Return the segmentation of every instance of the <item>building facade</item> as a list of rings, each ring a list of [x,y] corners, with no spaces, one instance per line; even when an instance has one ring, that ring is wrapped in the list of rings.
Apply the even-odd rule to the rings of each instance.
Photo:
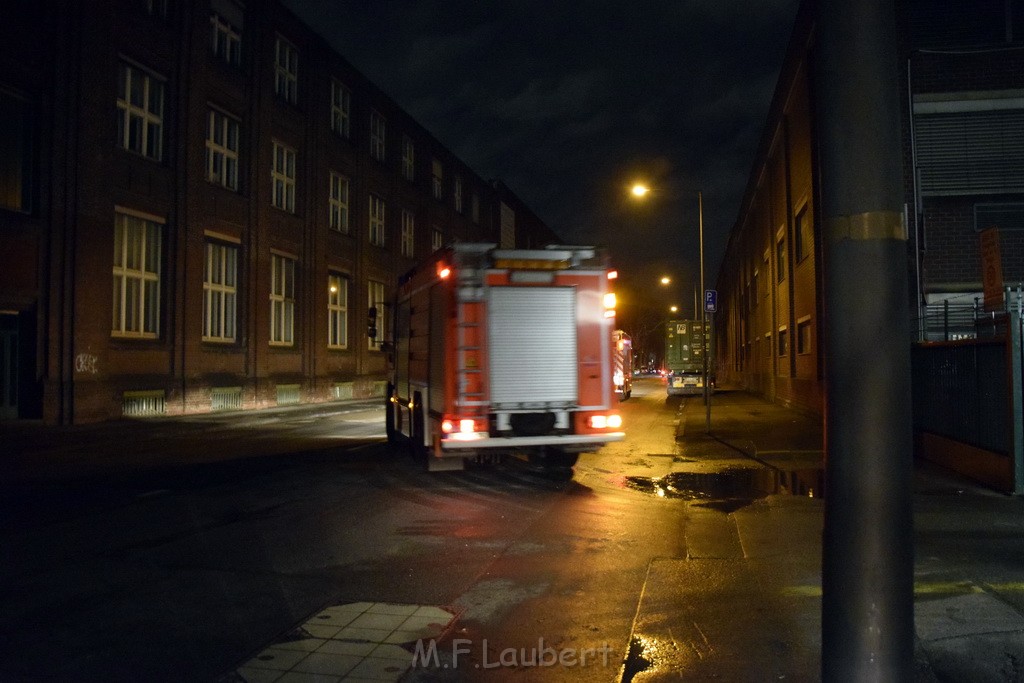
[[[136,415],[192,413],[383,395],[387,361],[379,343],[387,337],[387,303],[399,275],[437,248],[451,241],[491,241],[514,247],[555,242],[558,238],[504,186],[481,178],[276,0],[101,0],[89,3],[19,0],[0,30],[0,137],[0,357],[3,418],[39,418],[52,423],[76,423]],[[377,339],[367,337],[370,308],[377,310]]]
[[[972,307],[982,295],[981,230],[998,227],[1004,283],[1017,286],[1024,277],[1024,1],[990,0],[977,4],[899,0],[894,5],[899,47],[903,113],[903,150],[892,150],[903,158],[912,327],[916,338],[927,339],[935,307],[950,299]],[[717,278],[720,306],[715,321],[718,381],[738,384],[779,403],[824,414],[824,363],[822,339],[824,265],[821,250],[817,147],[815,136],[813,0],[802,3],[744,198]]]

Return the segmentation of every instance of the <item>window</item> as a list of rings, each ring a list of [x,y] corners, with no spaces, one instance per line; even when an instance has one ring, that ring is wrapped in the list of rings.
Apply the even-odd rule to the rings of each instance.
[[[439,200],[443,198],[443,168],[441,162],[436,159],[432,159],[432,189],[434,198]]]
[[[400,247],[402,256],[411,257],[414,255],[414,228],[415,222],[413,212],[406,210],[402,210],[401,215],[401,243]]]
[[[787,355],[788,351],[787,327],[780,327],[777,335],[778,351],[778,355],[783,356]]]
[[[205,246],[204,274],[203,285],[204,294],[203,305],[203,326],[202,337],[203,341],[218,342],[234,342],[236,338],[237,300],[237,279],[238,247],[218,242],[208,241]]]
[[[780,283],[784,281],[786,277],[787,268],[786,267],[786,253],[784,232],[781,230],[777,236],[776,250],[777,264],[777,282]]]
[[[813,252],[813,232],[810,219],[808,220],[806,203],[797,213],[794,220],[795,258],[797,263],[801,262]]]
[[[368,306],[371,308],[376,308],[377,313],[376,320],[376,327],[377,333],[375,337],[368,339],[368,348],[372,350],[380,350],[382,342],[387,338],[389,324],[387,312],[388,308],[385,288],[383,283],[371,280],[368,283]]]
[[[477,193],[473,193],[471,197],[471,217],[473,222],[479,224],[480,220],[480,198]]]
[[[295,212],[296,151],[274,140],[273,145],[272,187],[272,206],[293,213]]]
[[[119,74],[117,106],[118,112],[118,146],[157,161],[162,161],[162,138],[164,107],[164,82],[154,75],[123,61],[119,66]]]
[[[349,282],[347,278],[337,273],[328,273],[328,347],[335,349],[344,349],[348,347],[347,341],[348,337],[348,302]]]
[[[460,176],[456,176],[454,180],[454,207],[456,212],[461,213],[463,212],[463,194],[462,179]]]
[[[337,80],[332,80],[331,89],[331,129],[337,134],[346,139],[350,137],[351,99],[351,91]]]
[[[227,18],[217,11],[213,11],[211,15],[211,48],[214,56],[231,66],[238,67],[241,63],[241,31]],[[240,26],[241,10],[236,8],[238,25]]]
[[[436,251],[443,247],[443,232],[439,228],[435,227],[432,230],[431,239],[431,243],[432,251]]]
[[[282,37],[278,35],[276,39],[275,50],[275,93],[289,103],[293,104],[297,103],[297,73],[298,53],[296,48]]]
[[[208,116],[208,130],[206,142],[206,157],[207,179],[212,182],[234,191],[238,191],[239,121],[219,111],[211,109]]]
[[[332,172],[330,176],[329,221],[329,228],[347,234],[349,230],[349,192],[350,184],[348,178]]]
[[[112,335],[120,337],[155,338],[159,335],[161,249],[163,224],[156,219],[117,210],[115,217],[113,248],[113,296]]]
[[[295,259],[279,254],[271,254],[270,331],[270,345],[291,346],[294,342],[295,292]]]
[[[919,191],[926,196],[952,196],[1006,194],[1017,194],[1024,183],[1020,160],[1024,154],[1024,109],[1021,105],[1020,90],[935,94],[928,97],[915,96],[913,119],[914,134],[913,139],[917,155]]]
[[[385,243],[385,201],[378,196],[370,194],[369,197],[369,240],[371,244],[382,247]]]
[[[406,180],[413,181],[415,177],[415,149],[413,141],[407,136],[403,136],[402,163],[402,175]]]
[[[13,94],[0,90],[0,207],[16,211],[28,212],[32,210],[33,156],[34,119],[30,102]]]
[[[797,321],[797,354],[810,354],[812,351],[811,326],[810,315]]]
[[[386,122],[383,116],[376,111],[371,111],[370,118],[370,153],[373,158],[382,161],[385,159],[385,144]]]

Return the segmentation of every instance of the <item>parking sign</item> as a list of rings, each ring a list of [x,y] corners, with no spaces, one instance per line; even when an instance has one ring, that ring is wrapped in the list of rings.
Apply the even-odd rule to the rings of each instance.
[[[705,290],[704,305],[704,311],[710,313],[715,313],[717,310],[717,290],[708,289]]]

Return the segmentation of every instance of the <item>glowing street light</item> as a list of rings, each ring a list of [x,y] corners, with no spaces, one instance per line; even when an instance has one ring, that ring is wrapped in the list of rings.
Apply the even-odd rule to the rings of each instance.
[[[675,313],[679,311],[678,306],[674,305],[673,305],[671,306],[670,307],[670,312]]]
[[[650,188],[645,185],[641,183],[635,183],[631,189],[631,193],[636,197],[641,198],[645,196],[650,192]]]
[[[671,283],[671,279],[667,276],[664,276],[660,278],[660,283],[663,285],[667,285]]]

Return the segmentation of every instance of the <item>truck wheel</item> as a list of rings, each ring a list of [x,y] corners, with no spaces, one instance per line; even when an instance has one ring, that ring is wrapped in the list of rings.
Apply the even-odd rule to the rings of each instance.
[[[547,473],[567,473],[571,474],[572,469],[578,460],[578,453],[568,453],[560,449],[554,448],[546,448],[541,452],[531,452],[528,459],[531,465],[538,468]]]

